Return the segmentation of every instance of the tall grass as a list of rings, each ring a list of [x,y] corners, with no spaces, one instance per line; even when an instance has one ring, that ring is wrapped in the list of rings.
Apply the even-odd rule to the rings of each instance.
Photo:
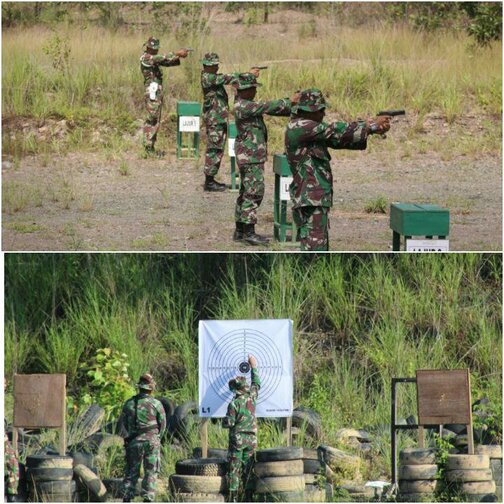
[[[451,124],[458,115],[470,112],[500,115],[502,110],[502,49],[500,41],[482,49],[471,46],[469,37],[460,32],[419,33],[403,26],[382,27],[370,26],[355,28],[333,25],[322,17],[314,19],[317,36],[298,40],[294,29],[286,33],[282,40],[274,27],[261,36],[245,27],[229,33],[218,24],[212,24],[218,10],[214,4],[185,14],[191,23],[184,29],[160,31],[163,53],[189,44],[196,50],[178,67],[165,69],[166,118],[173,114],[175,100],[201,101],[200,60],[206,51],[217,51],[222,61],[221,71],[246,71],[252,64],[267,63],[270,67],[260,75],[263,85],[257,99],[269,99],[289,96],[298,88],[320,87],[326,95],[333,111],[344,118],[369,115],[387,107],[404,107],[411,113],[440,112]],[[38,26],[22,29],[5,29],[2,36],[2,95],[3,117],[30,117],[41,120],[49,117],[71,121],[73,128],[87,130],[103,123],[113,128],[108,134],[120,136],[125,132],[133,133],[138,126],[137,119],[144,117],[142,80],[138,60],[144,41],[149,34],[142,28],[107,29],[96,27],[60,24],[52,30]],[[44,48],[55,47],[56,36],[62,42],[57,51],[70,50],[65,66],[54,67],[54,53],[45,53]],[[12,151],[15,147],[9,135],[5,135],[4,142]],[[175,125],[170,121],[166,126],[172,135]],[[82,138],[74,148],[86,143],[86,134]],[[272,129],[281,128],[278,121],[272,123]],[[35,141],[31,149],[40,148]]]
[[[5,358],[6,376],[16,372],[67,372],[70,393],[77,397],[88,385],[77,365],[90,359],[99,347],[109,346],[128,355],[132,380],[149,369],[159,383],[160,391],[178,402],[197,398],[197,328],[199,319],[293,318],[295,335],[295,404],[310,406],[322,414],[325,442],[334,443],[337,429],[350,426],[371,429],[385,458],[390,456],[387,446],[391,377],[413,377],[417,368],[470,368],[474,400],[488,394],[493,404],[501,405],[502,381],[502,258],[499,254],[405,255],[335,255],[321,257],[270,254],[130,255],[66,255],[8,254],[5,259],[5,317],[6,321]],[[404,418],[417,412],[414,386],[400,390],[400,415]],[[264,446],[279,443],[282,435],[275,424],[266,423],[260,437]],[[210,444],[225,446],[226,432],[216,425],[210,425]],[[407,435],[401,442],[412,443]],[[194,433],[193,446],[199,443]]]

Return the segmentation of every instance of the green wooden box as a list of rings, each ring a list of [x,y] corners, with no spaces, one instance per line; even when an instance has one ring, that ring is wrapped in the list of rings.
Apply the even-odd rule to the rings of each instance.
[[[390,228],[397,233],[403,236],[431,236],[445,237],[449,235],[449,220],[450,222],[449,210],[433,204],[418,204],[396,203],[391,205],[390,214]]]
[[[292,173],[285,154],[275,154],[273,161],[273,170],[275,174],[284,177],[291,177]]]

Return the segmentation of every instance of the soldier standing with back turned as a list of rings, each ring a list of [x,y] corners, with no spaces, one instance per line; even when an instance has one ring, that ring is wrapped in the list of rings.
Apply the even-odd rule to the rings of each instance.
[[[144,78],[145,96],[145,103],[147,111],[147,117],[143,129],[143,139],[145,151],[149,155],[155,154],[154,146],[156,141],[161,119],[161,113],[163,101],[163,75],[160,67],[176,66],[180,64],[180,58],[185,58],[188,54],[187,49],[181,49],[173,53],[162,54],[158,54],[160,46],[159,38],[150,37],[144,45],[145,50],[140,59],[140,68]]]
[[[253,460],[257,445],[257,433],[256,406],[259,390],[261,386],[259,375],[257,369],[257,359],[249,354],[248,361],[251,372],[251,385],[249,386],[244,376],[239,376],[229,381],[229,388],[235,394],[228,406],[227,414],[223,421],[223,428],[229,428],[228,466],[228,476],[229,502],[237,502],[243,488],[243,483],[247,481],[250,475]]]
[[[139,393],[124,403],[121,415],[121,420],[128,434],[125,439],[126,457],[126,471],[124,479],[123,502],[129,502],[135,497],[137,481],[140,475],[140,468],[143,461],[144,475],[141,494],[144,502],[154,502],[158,475],[160,468],[160,451],[161,445],[160,440],[166,428],[166,416],[164,408],[161,402],[151,396],[156,384],[151,374],[143,374],[138,382]]]

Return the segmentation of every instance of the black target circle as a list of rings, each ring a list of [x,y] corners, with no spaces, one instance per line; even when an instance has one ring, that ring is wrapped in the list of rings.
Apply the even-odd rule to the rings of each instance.
[[[256,356],[258,370],[261,382],[261,387],[258,399],[258,404],[268,399],[275,392],[281,381],[283,367],[281,353],[271,337],[257,330],[247,328],[232,331],[222,336],[210,351],[208,361],[208,369],[211,385],[216,394],[224,401],[229,401],[232,397],[232,393],[229,389],[228,381],[237,376],[246,376],[250,384],[250,366],[248,362],[248,355]]]

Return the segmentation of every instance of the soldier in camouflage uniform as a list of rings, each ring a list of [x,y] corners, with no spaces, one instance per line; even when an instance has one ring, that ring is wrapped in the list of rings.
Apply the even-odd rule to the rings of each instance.
[[[143,460],[144,474],[142,485],[142,496],[144,502],[153,502],[155,498],[155,493],[157,482],[157,478],[160,468],[160,440],[166,428],[166,416],[164,408],[161,402],[151,396],[156,384],[151,374],[143,374],[137,385],[139,393],[125,403],[123,407],[120,420],[123,424],[128,434],[125,438],[126,456],[126,471],[123,483],[124,487],[123,502],[130,502],[135,496],[136,484],[140,475],[140,470]]]
[[[18,459],[15,451],[10,443],[6,432],[4,432],[4,486],[7,502],[18,502],[18,496],[19,476],[20,476]],[[7,387],[7,382],[4,377],[4,392]]]
[[[205,178],[204,191],[222,191],[226,190],[226,184],[220,183],[214,180],[220,166],[223,155],[227,135],[228,115],[229,109],[227,93],[224,86],[231,84],[238,78],[238,73],[222,74],[218,73],[220,63],[218,54],[212,52],[205,55],[202,61],[203,67],[201,74],[201,83],[204,97],[203,110],[203,118],[206,127],[207,141],[204,170]]]
[[[257,221],[257,210],[261,203],[264,195],[264,164],[267,159],[267,130],[263,118],[264,114],[280,116],[289,116],[293,104],[297,98],[297,93],[291,98],[286,98],[270,101],[254,101],[257,89],[261,84],[257,83],[256,76],[251,73],[240,74],[236,87],[237,93],[234,108],[234,113],[237,130],[237,136],[235,140],[235,154],[240,173],[241,182],[239,195],[236,202],[235,215],[236,228],[233,237],[234,241],[244,241],[253,245],[264,245],[268,244],[268,239],[255,233],[255,225]]]
[[[228,478],[229,498],[230,502],[236,502],[243,489],[243,483],[247,481],[249,477],[257,444],[256,402],[261,384],[257,369],[257,362],[254,356],[249,355],[248,360],[251,370],[251,386],[248,385],[245,377],[239,376],[229,381],[229,388],[235,395],[228,407],[226,416],[223,420],[223,427],[230,429],[229,436],[228,459]]]
[[[163,77],[161,67],[175,66],[180,65],[180,58],[185,58],[188,54],[187,49],[181,49],[173,53],[162,54],[158,54],[160,46],[159,38],[150,37],[144,45],[145,50],[140,59],[140,68],[144,78],[145,96],[145,101],[147,112],[147,118],[144,125],[143,132],[143,140],[146,153],[150,155],[155,154],[154,145],[156,141],[161,119],[161,113],[163,101]]]
[[[364,121],[324,123],[323,119],[325,114],[326,102],[320,90],[313,88],[302,91],[299,101],[293,109],[293,115],[288,124],[285,135],[285,151],[293,176],[293,180],[290,186],[290,193],[293,204],[293,218],[298,230],[297,238],[301,245],[301,250],[324,251],[329,250],[328,237],[329,220],[328,215],[333,201],[333,181],[330,163],[331,157],[327,148],[362,150],[367,149],[367,135],[389,131],[391,117],[384,116]]]

